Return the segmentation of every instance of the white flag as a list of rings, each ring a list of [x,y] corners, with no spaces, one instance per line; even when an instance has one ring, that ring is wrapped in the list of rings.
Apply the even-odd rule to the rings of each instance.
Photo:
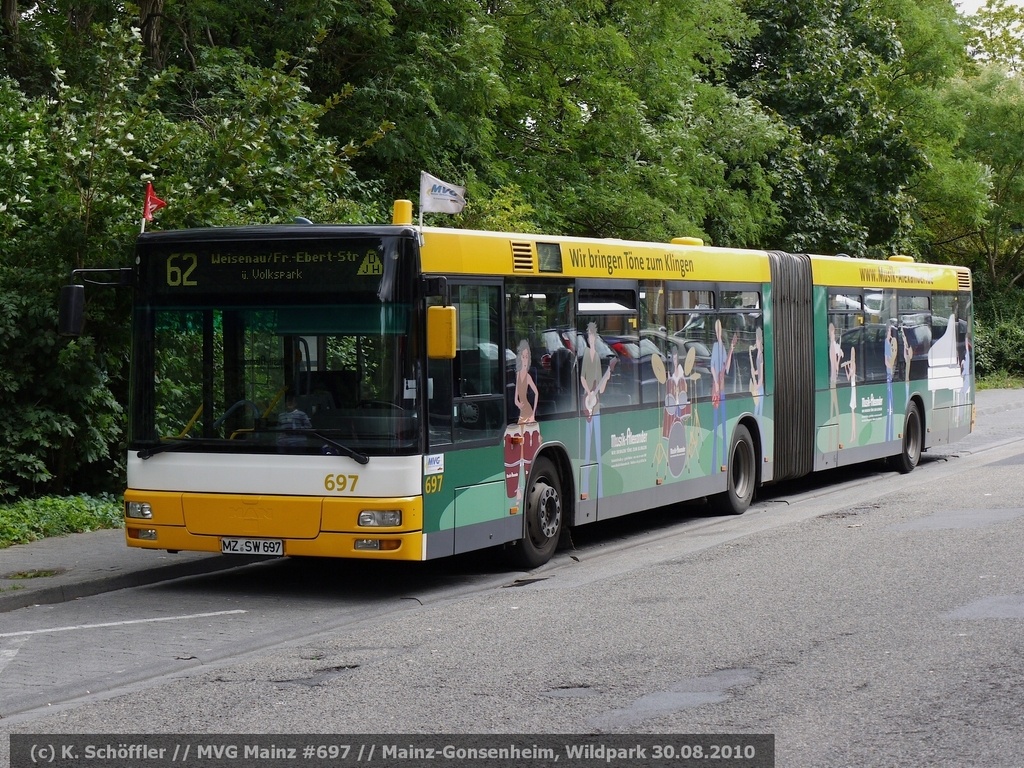
[[[439,179],[425,172],[421,172],[420,197],[420,212],[460,213],[465,205],[465,188],[453,185]]]

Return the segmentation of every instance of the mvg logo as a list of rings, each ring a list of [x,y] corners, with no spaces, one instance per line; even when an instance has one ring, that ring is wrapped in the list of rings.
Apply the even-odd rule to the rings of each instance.
[[[453,199],[461,199],[461,193],[457,190],[444,185],[435,183],[430,188],[430,194],[435,195],[440,195],[452,198]]]
[[[437,454],[433,455],[428,455],[424,456],[424,475],[444,474],[444,454]]]
[[[420,208],[424,212],[459,213],[465,204],[465,188],[444,181],[425,172],[421,172],[420,193]]]

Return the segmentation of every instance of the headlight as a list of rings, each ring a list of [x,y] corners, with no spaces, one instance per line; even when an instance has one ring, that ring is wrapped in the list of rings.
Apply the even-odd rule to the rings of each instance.
[[[125,515],[130,518],[147,519],[152,519],[152,513],[151,506],[148,502],[128,501],[125,506]]]
[[[402,514],[401,510],[364,510],[359,513],[358,520],[359,527],[396,527],[402,525]]]

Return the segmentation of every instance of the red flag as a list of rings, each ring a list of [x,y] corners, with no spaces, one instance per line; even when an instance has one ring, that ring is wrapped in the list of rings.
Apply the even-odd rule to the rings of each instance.
[[[151,181],[147,185],[144,207],[143,218],[147,221],[152,221],[154,212],[166,206],[166,202],[155,195]]]

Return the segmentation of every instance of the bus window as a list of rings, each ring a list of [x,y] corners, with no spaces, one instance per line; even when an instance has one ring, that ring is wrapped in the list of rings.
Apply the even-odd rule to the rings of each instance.
[[[574,297],[571,283],[564,280],[517,279],[506,282],[506,303],[507,321],[506,348],[514,354],[514,364],[507,367],[506,374],[507,419],[510,424],[518,421],[521,415],[514,402],[516,376],[524,361],[529,365],[529,374],[537,388],[536,401],[531,403],[534,416],[538,418],[553,414],[575,413],[579,378],[575,345]],[[524,346],[529,352],[528,356],[523,355]]]
[[[863,307],[863,300],[861,294],[848,290],[844,289],[840,291],[830,290],[829,295],[829,305],[830,311],[848,311],[859,312]]]
[[[667,383],[668,339],[665,311],[665,290],[660,282],[640,282],[640,330],[638,343],[642,368],[640,391],[641,401],[645,404],[662,402],[664,396],[663,387]]]
[[[760,296],[759,292],[750,290],[723,290],[721,292],[720,309],[724,311],[733,310],[755,311],[760,310]]]
[[[452,299],[458,310],[458,341],[456,355],[452,364],[453,416],[453,439],[457,441],[483,439],[501,434],[506,424],[504,411],[506,371],[507,367],[514,364],[514,355],[506,347],[501,336],[501,291],[497,285],[459,285]]]
[[[752,290],[724,290],[720,292],[719,312],[718,317],[722,325],[722,343],[732,350],[732,358],[725,380],[726,392],[748,394],[752,393],[752,362],[757,344],[757,332],[761,325],[761,301],[759,292]]]
[[[644,367],[637,324],[637,291],[631,288],[602,289],[598,288],[581,288],[578,297],[578,322],[577,347],[583,358],[580,371],[589,384],[584,387],[585,394],[593,394],[604,408],[634,405],[640,403],[639,388]],[[601,371],[599,375],[595,364],[599,360]],[[650,370],[649,359],[645,369]]]
[[[675,357],[682,365],[688,382],[690,400],[711,397],[711,345],[714,339],[714,294],[709,290],[683,290],[670,287],[667,292],[668,302],[666,323],[670,348],[668,352],[671,361]]]
[[[901,294],[898,299],[899,314],[897,342],[898,349],[894,374],[895,379],[903,380],[908,383],[913,379],[927,378],[927,353],[931,346],[933,321],[932,317],[930,296],[925,294],[919,295],[909,295]]]

